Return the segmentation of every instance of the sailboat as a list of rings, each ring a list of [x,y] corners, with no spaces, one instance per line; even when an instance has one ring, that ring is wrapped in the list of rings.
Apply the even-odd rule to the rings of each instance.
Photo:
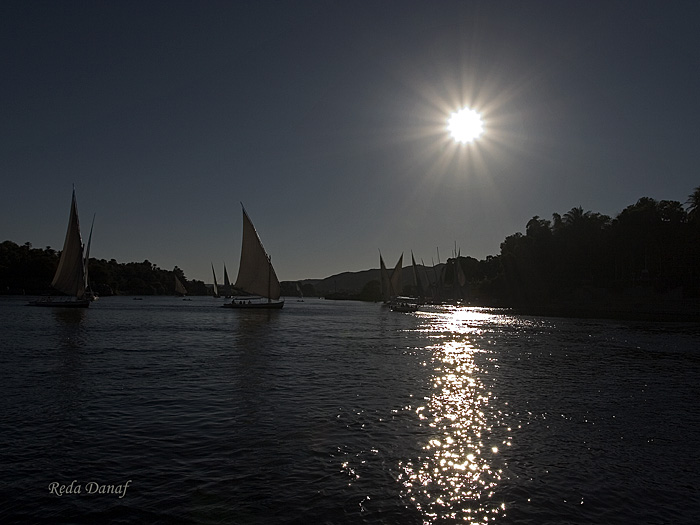
[[[276,309],[282,308],[285,300],[280,300],[280,284],[273,267],[269,256],[266,252],[249,216],[241,202],[243,217],[243,230],[241,256],[238,275],[233,287],[245,295],[234,296],[231,303],[225,303],[223,307],[234,308],[253,308]]]
[[[401,295],[402,290],[403,286],[402,273],[402,269],[403,253],[402,253],[391,275],[390,280],[390,290],[392,297]]]
[[[97,294],[90,288],[88,278],[88,271],[87,271],[89,259],[91,240],[94,227],[94,223],[96,214],[93,215],[90,232],[86,246],[85,251],[84,261],[85,269],[85,277],[86,289],[85,294],[87,299],[91,301],[95,301],[99,298]]]
[[[220,297],[218,290],[218,285],[215,272],[213,265],[213,263],[211,263],[212,270],[213,276],[213,295],[216,299]]]
[[[91,302],[86,291],[88,287],[88,258],[89,254],[82,242],[80,230],[75,189],[73,188],[72,199],[68,227],[58,266],[51,284],[53,288],[70,298],[56,299],[51,295],[28,304],[35,306],[87,308]]]
[[[392,298],[390,305],[392,311],[403,312],[414,312],[418,310],[421,303],[422,291],[422,286],[417,272],[417,268],[414,257],[411,251],[412,266],[414,279],[414,286],[418,293],[418,297],[406,296],[397,296]],[[402,282],[401,277],[402,264],[403,254],[402,254],[392,276],[392,282],[395,279],[393,286],[395,290],[400,290]]]
[[[424,293],[422,284],[420,276],[418,272],[418,268],[412,251],[411,254],[412,266],[413,272],[414,284],[417,297],[421,302],[424,297]]]
[[[400,257],[391,274],[388,272],[380,251],[380,281],[382,300],[385,304],[389,304],[394,297],[399,296],[402,288],[402,267],[403,253]]]
[[[174,275],[175,285],[175,294],[178,296],[184,297],[187,293],[187,291],[185,287],[182,283],[178,278],[177,275]]]
[[[390,278],[387,269],[380,251],[380,285],[382,302],[387,305],[391,298],[390,287]]]
[[[224,294],[225,298],[230,298],[231,296],[231,285],[227,272],[226,266],[224,263]]]

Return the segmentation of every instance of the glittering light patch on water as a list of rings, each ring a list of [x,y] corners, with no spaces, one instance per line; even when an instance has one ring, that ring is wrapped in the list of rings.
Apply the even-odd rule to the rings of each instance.
[[[415,415],[432,430],[432,437],[427,440],[419,457],[401,462],[398,478],[403,487],[404,497],[423,514],[426,523],[438,520],[451,520],[465,522],[488,522],[505,515],[505,504],[493,497],[502,476],[502,470],[495,466],[501,461],[493,426],[498,424],[498,415],[489,410],[489,402],[492,395],[484,385],[480,377],[487,371],[479,369],[475,356],[487,352],[470,343],[470,335],[481,333],[484,321],[491,319],[494,315],[470,309],[454,309],[427,316],[422,331],[438,340],[438,344],[432,346],[434,374],[432,380],[432,394],[423,405],[415,408]]]

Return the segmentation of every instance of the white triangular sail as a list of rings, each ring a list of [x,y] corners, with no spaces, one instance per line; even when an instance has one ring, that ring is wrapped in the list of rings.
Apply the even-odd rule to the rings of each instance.
[[[240,264],[237,278],[234,287],[249,294],[264,297],[275,301],[281,296],[280,284],[270,260],[254,227],[243,206],[243,232]]]
[[[176,294],[181,295],[186,295],[187,291],[184,285],[183,284],[176,275],[174,275],[175,285],[175,290]]]
[[[417,295],[420,299],[424,294],[422,283],[420,277],[418,273],[417,265],[414,257],[413,252],[411,252],[412,266],[413,269],[414,283],[416,290]]]
[[[391,275],[390,282],[390,293],[392,297],[402,295],[402,269],[403,253],[399,259]]]
[[[391,299],[390,286],[390,278],[386,267],[380,251],[380,282],[382,301],[387,302]]]
[[[86,286],[87,272],[87,260],[84,255],[79,223],[75,190],[73,190],[72,200],[68,227],[58,266],[51,285],[55,289],[69,295],[74,296],[78,299],[84,299]]]
[[[89,284],[89,277],[88,270],[90,253],[91,241],[93,231],[94,227],[94,223],[96,214],[93,214],[93,217],[87,244],[86,243],[84,258],[84,275],[86,295],[87,295],[89,299],[94,300],[97,296],[91,290]]]
[[[225,297],[230,297],[231,295],[231,284],[228,275],[226,266],[224,263],[223,275],[224,273],[224,293]]]
[[[218,286],[218,285],[215,272],[213,265],[211,262],[211,266],[213,275],[213,293],[214,297],[219,297]]]

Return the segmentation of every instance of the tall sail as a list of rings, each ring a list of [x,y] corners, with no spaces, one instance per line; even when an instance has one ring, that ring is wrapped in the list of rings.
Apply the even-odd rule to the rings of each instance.
[[[97,214],[93,214],[93,217],[87,244],[86,245],[84,257],[84,274],[85,288],[87,297],[91,300],[95,300],[97,297],[94,293],[90,288],[89,283],[88,269],[90,252],[91,240],[94,227],[95,215]]]
[[[224,293],[225,297],[230,297],[231,295],[231,285],[227,272],[226,266],[224,263]]]
[[[417,296],[422,298],[424,295],[423,287],[421,281],[418,271],[417,266],[413,253],[411,252],[412,263],[414,282],[416,288]]]
[[[439,275],[435,265],[434,260],[431,259],[432,266],[434,278],[433,297],[434,301],[440,302],[442,297],[442,287],[443,285],[441,276],[442,272],[442,269]]]
[[[391,275],[390,284],[390,292],[392,296],[397,296],[401,295],[402,291],[402,269],[403,253],[399,259]]]
[[[243,215],[243,230],[241,256],[238,275],[234,287],[250,294],[268,298],[272,300],[279,299],[281,293],[280,284],[270,260],[255,229],[242,204]]]
[[[50,286],[68,295],[74,296],[78,299],[84,299],[85,295],[87,272],[87,261],[84,257],[83,252],[83,246],[80,231],[75,190],[73,189],[71,208],[68,229],[66,235],[57,270]]]
[[[219,297],[218,286],[218,285],[215,272],[213,265],[211,262],[211,266],[213,275],[213,293],[214,297]]]
[[[437,293],[436,286],[437,278],[435,272],[434,265],[434,261],[432,261],[433,267],[432,267],[436,282],[434,283],[432,282],[426,266],[423,260],[421,258],[421,264],[422,264],[425,276],[426,288],[425,293],[430,297],[432,301],[437,301]]]
[[[178,279],[177,275],[174,275],[175,285],[175,291],[177,295],[179,295],[183,296],[187,294],[187,291],[185,287],[182,282]]]
[[[390,278],[386,267],[380,252],[380,280],[382,300],[387,303],[391,299],[390,286]]]

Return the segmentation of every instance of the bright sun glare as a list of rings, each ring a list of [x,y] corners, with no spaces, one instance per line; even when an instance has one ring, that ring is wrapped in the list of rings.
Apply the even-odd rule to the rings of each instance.
[[[455,141],[465,144],[474,140],[480,136],[483,132],[483,123],[479,113],[469,108],[464,108],[450,115],[448,123],[448,129]]]

